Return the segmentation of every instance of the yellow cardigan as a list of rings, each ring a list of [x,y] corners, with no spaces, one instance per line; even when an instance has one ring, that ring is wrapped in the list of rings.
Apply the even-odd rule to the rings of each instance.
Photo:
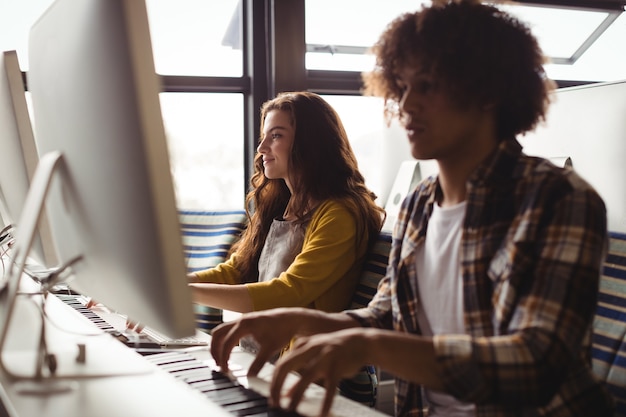
[[[363,228],[344,204],[337,200],[327,200],[316,209],[306,230],[302,249],[288,269],[275,278],[265,282],[259,282],[246,284],[255,310],[295,306],[312,308],[331,312],[340,311],[348,307],[356,285],[366,255],[368,236],[367,230],[363,230],[357,243],[357,227]],[[235,252],[229,259],[213,268],[196,272],[199,282],[207,282],[229,284],[240,284],[242,279],[238,267],[238,256]]]

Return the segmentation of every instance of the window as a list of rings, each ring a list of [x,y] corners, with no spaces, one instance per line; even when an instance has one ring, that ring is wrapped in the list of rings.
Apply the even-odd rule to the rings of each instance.
[[[241,9],[239,0],[208,1],[204,0],[179,0],[173,1],[147,0],[146,4],[148,10],[156,71],[160,74],[207,76],[227,76],[238,77],[242,76],[243,60],[240,42],[241,36],[240,17]]]
[[[344,0],[340,1],[328,0],[305,1],[305,34],[307,47],[306,62],[306,69],[323,70],[364,71],[371,69],[374,62],[372,56],[366,54],[367,49],[373,45],[388,23],[403,12],[416,10],[422,3],[414,0]],[[350,16],[355,18],[346,18]]]
[[[327,95],[322,96],[338,113],[344,125],[353,150],[356,155],[360,170],[366,179],[366,185],[379,196],[379,203],[382,207],[385,201],[380,201],[383,196],[385,189],[382,176],[384,165],[380,162],[383,149],[383,131],[385,127],[385,122],[383,116],[383,99],[372,97]]]
[[[171,166],[178,206],[185,209],[212,210],[243,208],[246,185],[244,170],[244,93],[211,93],[211,80],[207,77],[243,77],[243,57],[241,45],[241,3],[237,0],[225,0],[218,2],[208,2],[204,0],[180,0],[174,1],[146,0],[148,11],[156,72],[162,75],[173,75],[179,78],[194,77],[194,82],[188,83],[197,92],[185,92],[189,87],[168,85],[166,76],[164,90],[177,92],[161,92],[161,105],[171,161]]]
[[[626,78],[626,55],[619,52],[623,47],[622,42],[626,33],[626,14],[617,9],[613,10],[589,9],[583,10],[565,7],[550,7],[519,4],[515,5],[502,5],[498,7],[512,14],[527,23],[537,38],[545,54],[549,57],[550,61],[545,67],[547,73],[550,78],[557,80],[600,81],[614,81]]]
[[[195,93],[161,93],[160,97],[163,117],[170,155],[170,159],[178,206],[185,209],[243,209],[243,193],[245,189],[243,156],[244,152],[243,113],[243,94]]]
[[[555,1],[563,6],[549,6],[550,1],[530,0],[523,0],[512,4],[498,4],[499,8],[511,13],[529,25],[539,40],[544,53],[551,58],[551,63],[545,66],[548,76],[556,80],[569,81],[616,81],[626,78],[626,55],[621,53],[626,35],[626,15],[619,0],[612,2],[615,6],[593,9],[594,1],[586,1],[587,8],[576,8],[576,2]],[[383,2],[375,0],[307,0],[306,5],[306,41],[307,45],[306,66],[308,70],[363,71],[372,68],[374,58],[367,54],[367,49],[373,45],[387,24],[401,13],[415,10],[431,1],[416,1],[392,0]],[[356,16],[348,20],[346,16]]]

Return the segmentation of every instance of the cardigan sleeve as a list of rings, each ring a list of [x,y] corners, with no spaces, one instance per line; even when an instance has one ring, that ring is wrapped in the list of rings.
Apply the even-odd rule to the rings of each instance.
[[[200,271],[195,273],[198,279],[198,282],[208,283],[229,284],[237,284],[241,283],[242,279],[241,275],[237,266],[238,264],[238,257],[235,252],[229,259],[212,268]]]
[[[337,201],[327,201],[316,210],[306,231],[302,249],[288,269],[277,277],[268,281],[246,284],[252,299],[255,311],[278,307],[307,306],[328,311],[339,311],[346,307],[351,299],[367,248],[367,233],[361,233],[361,240],[357,243],[357,221],[347,207]]]

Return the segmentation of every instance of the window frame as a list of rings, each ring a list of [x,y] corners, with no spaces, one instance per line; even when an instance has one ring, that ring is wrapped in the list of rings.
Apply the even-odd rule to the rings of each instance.
[[[160,74],[163,92],[212,93],[239,93],[244,95],[244,171],[244,188],[242,192],[242,201],[245,196],[249,182],[254,169],[253,162],[259,135],[260,118],[259,109],[264,102],[273,97],[279,92],[306,90],[320,94],[361,95],[363,85],[360,73],[355,71],[307,70],[305,64],[306,53],[311,46],[306,44],[305,33],[305,0],[241,0],[241,4],[243,76],[239,77],[189,76],[173,74]],[[528,3],[541,4],[567,3],[571,7],[588,7],[588,0],[523,0]],[[567,87],[589,83],[589,81],[557,81],[558,87]],[[624,0],[604,0],[603,5],[607,7],[616,7],[624,4]],[[27,73],[23,72],[24,81],[27,89]]]

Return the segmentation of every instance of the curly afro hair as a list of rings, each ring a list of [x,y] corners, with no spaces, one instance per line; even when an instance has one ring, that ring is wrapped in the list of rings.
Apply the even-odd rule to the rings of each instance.
[[[543,66],[545,59],[536,39],[522,22],[493,6],[485,5],[476,0],[434,1],[433,5],[416,12],[403,14],[389,24],[373,48],[377,60],[373,71],[363,74],[366,94],[383,97],[385,101],[385,112],[387,119],[401,116],[399,106],[403,91],[397,82],[399,71],[417,61],[431,73],[460,106],[472,104],[481,106],[490,105],[496,109],[497,131],[499,139],[508,138],[530,131],[545,117],[555,83],[546,76]]]

